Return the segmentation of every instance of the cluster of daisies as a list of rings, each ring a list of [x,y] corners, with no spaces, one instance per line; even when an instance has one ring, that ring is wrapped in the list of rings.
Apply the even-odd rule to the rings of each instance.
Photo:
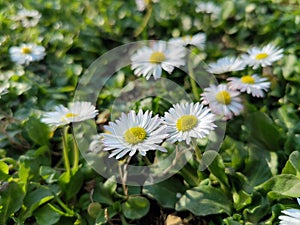
[[[219,119],[223,120],[227,120],[241,113],[243,109],[242,101],[240,96],[241,92],[245,92],[255,97],[263,97],[264,93],[270,87],[270,82],[264,77],[253,74],[240,77],[227,77],[228,83],[222,83],[218,85],[212,84],[203,90],[200,101],[195,103],[180,103],[174,104],[161,118],[157,115],[153,116],[151,111],[142,112],[141,110],[137,113],[131,110],[128,114],[122,113],[121,117],[114,122],[109,122],[109,125],[104,126],[106,132],[97,137],[103,151],[110,151],[110,157],[122,158],[126,155],[132,156],[137,153],[143,156],[150,150],[158,150],[162,152],[168,151],[161,145],[166,141],[171,143],[182,142],[191,143],[192,139],[200,139],[206,137],[216,126],[214,122]],[[153,42],[151,46],[143,46],[131,55],[131,68],[136,76],[142,76],[148,79],[153,78],[158,81],[164,70],[170,75],[176,67],[184,66],[186,62],[185,58],[188,52],[185,46],[192,45],[203,50],[205,46],[206,37],[204,33],[199,33],[193,36],[188,36],[172,39],[168,42],[162,41]],[[283,55],[281,50],[270,44],[261,48],[255,47],[248,50],[245,54],[238,58],[230,57],[225,57],[220,59],[215,62],[208,64],[207,71],[214,74],[224,74],[235,71],[241,71],[247,66],[256,69],[260,66],[262,67],[269,66],[275,61],[279,60]],[[76,102],[68,108],[61,105],[56,107],[54,112],[50,112],[46,113],[42,121],[50,125],[58,126],[93,118],[97,115],[97,110],[88,102]]]
[[[226,76],[227,83],[224,82],[218,85],[212,84],[203,90],[201,97],[202,104],[209,105],[211,111],[217,115],[221,116],[223,120],[227,120],[242,113],[243,107],[242,101],[240,94],[244,92],[250,94],[254,97],[263,97],[265,91],[269,90],[270,84],[268,78],[260,76],[255,70],[261,67],[270,66],[274,62],[283,58],[283,50],[278,48],[271,44],[268,44],[262,47],[253,47],[239,57],[226,56],[208,64],[206,68],[207,72],[218,75],[221,74]],[[193,36],[186,36],[172,39],[168,42],[159,41],[154,43],[151,47],[145,46],[138,50],[135,54],[131,56],[131,68],[136,76],[142,76],[149,80],[152,76],[156,80],[160,78],[163,70],[170,74],[172,73],[175,67],[180,67],[186,64],[185,58],[188,52],[185,46],[194,46],[202,50],[205,48],[206,35],[203,33],[199,33]],[[255,72],[249,74],[249,72],[239,77],[229,76],[231,72],[246,70],[246,67],[248,72],[251,68]]]
[[[97,136],[96,143],[103,147],[103,151],[111,151],[109,157],[116,157],[117,160],[128,154],[132,156],[137,153],[145,156],[148,150],[158,150],[162,152],[168,152],[161,144],[166,141],[171,143],[180,142],[185,142],[190,145],[192,139],[205,138],[211,131],[215,129],[216,125],[214,124],[215,118],[214,114],[210,112],[210,109],[199,103],[178,103],[173,105],[163,117],[157,115],[153,116],[151,111],[144,112],[140,109],[138,113],[132,110],[128,114],[123,113],[115,122],[109,122],[109,125],[104,126],[105,132]],[[64,126],[75,122],[79,122],[93,118],[99,113],[90,102],[74,102],[68,107],[61,105],[55,107],[54,111],[45,113],[41,121],[55,127]],[[99,149],[99,147],[92,144],[95,148]]]
[[[201,95],[201,99],[204,104],[208,104],[213,112],[219,115],[223,112],[225,112],[224,119],[230,119],[234,116],[238,115],[242,112],[243,108],[242,100],[240,94],[244,92],[258,98],[264,97],[264,93],[269,89],[270,85],[268,78],[258,74],[255,70],[262,67],[271,66],[273,62],[280,60],[283,56],[283,50],[278,48],[271,44],[268,44],[260,48],[258,47],[253,47],[247,50],[247,53],[243,54],[239,57],[235,57],[227,56],[219,59],[215,62],[209,63],[207,67],[207,72],[214,74],[221,74],[226,76],[227,83],[224,82],[218,85],[211,85],[205,89]],[[241,71],[238,73],[244,75],[237,77],[230,76],[230,73],[235,71]],[[253,72],[249,73],[252,69]],[[245,68],[247,72],[244,72]]]
[[[221,11],[221,7],[217,5],[212,2],[200,2],[196,4],[196,6],[195,11],[198,13],[208,14],[212,16],[212,18],[216,18],[220,15]],[[154,3],[158,3],[160,1],[158,0],[135,0],[136,6],[138,11],[145,11],[148,6]]]
[[[42,60],[45,56],[46,55],[44,47],[36,44],[34,43],[22,43],[18,46],[13,46],[9,48],[9,52],[11,60],[15,63],[19,65],[27,65],[32,62]],[[38,11],[34,10],[32,10],[22,9],[18,11],[16,15],[11,17],[12,20],[16,22],[15,24],[16,26],[19,22],[23,27],[28,28],[33,27],[37,25],[41,17],[41,15]]]

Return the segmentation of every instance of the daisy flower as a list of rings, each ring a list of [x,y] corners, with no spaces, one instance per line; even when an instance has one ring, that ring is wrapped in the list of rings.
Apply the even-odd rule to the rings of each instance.
[[[145,46],[138,50],[136,54],[131,57],[132,64],[130,68],[134,70],[134,74],[138,76],[143,75],[147,80],[153,75],[154,79],[160,78],[163,70],[167,71],[169,74],[173,71],[174,67],[184,66],[185,62],[184,58],[185,56],[185,50],[182,46],[169,45],[163,41],[157,41],[151,48]]]
[[[153,1],[149,0],[135,0],[135,1],[137,8],[138,11],[144,11],[146,8],[150,3],[151,2],[156,3],[160,1],[158,0],[151,0]]]
[[[270,82],[267,81],[267,78],[262,78],[255,74],[251,75],[248,75],[240,77],[242,78],[231,77],[227,79],[229,81],[228,85],[231,90],[238,90],[241,92],[247,92],[247,94],[252,94],[253,97],[262,97],[264,96],[264,92],[262,91],[267,91],[270,86]]]
[[[221,8],[213,3],[211,2],[201,2],[197,4],[195,12],[196,11],[198,13],[200,12],[208,14],[211,14],[217,16],[220,14],[221,10]]]
[[[286,225],[299,225],[300,223],[300,210],[298,209],[286,209],[288,210],[283,210],[282,213],[286,215],[283,215],[279,216],[280,221],[281,220],[279,224]],[[297,198],[297,201],[300,206],[300,198]]]
[[[9,49],[10,56],[12,61],[18,64],[23,64],[27,65],[31,62],[34,61],[38,61],[43,59],[45,55],[45,49],[43,46],[39,46],[35,44],[31,43],[25,44],[24,43],[19,46],[14,46]]]
[[[208,68],[207,71],[214,74],[222,74],[227,72],[238,71],[243,70],[245,67],[244,61],[238,58],[226,56],[217,60],[217,62],[211,63],[208,64]]]
[[[169,43],[174,44],[176,44],[182,46],[192,45],[198,47],[200,49],[204,49],[205,45],[206,38],[206,34],[204,33],[198,33],[192,36],[188,35],[182,37],[176,38],[174,38],[170,39]]]
[[[245,63],[254,69],[256,69],[260,66],[264,67],[269,66],[274,62],[280,60],[283,56],[283,49],[280,49],[271,44],[269,44],[261,48],[255,47],[252,48],[247,51],[248,54],[246,54],[242,55],[243,59],[244,59]]]
[[[109,132],[102,134],[103,138],[104,151],[112,151],[109,157],[116,156],[116,159],[120,159],[129,153],[129,156],[133,156],[137,152],[144,156],[145,156],[147,151],[152,150],[158,150],[166,153],[166,149],[159,145],[168,135],[165,131],[165,126],[161,126],[162,122],[158,115],[152,118],[152,112],[146,111],[144,114],[142,110],[140,110],[137,115],[132,109],[128,114],[122,113],[121,117],[114,122],[110,122],[108,126],[103,127]]]
[[[27,28],[36,26],[39,21],[41,17],[41,15],[38,11],[34,10],[33,10],[22,9],[18,11],[17,15],[12,17],[13,20],[16,21],[21,21],[22,25]]]
[[[181,103],[179,104],[175,104],[169,111],[165,113],[164,118],[164,122],[167,126],[167,131],[169,134],[167,141],[173,143],[177,141],[185,141],[188,145],[191,141],[191,138],[203,138],[209,134],[212,129],[213,131],[216,126],[213,122],[215,121],[214,115],[210,111],[210,110],[199,103],[193,104],[195,103]]]
[[[201,99],[203,104],[208,104],[211,109],[212,112],[218,115],[224,116],[223,120],[231,119],[234,115],[236,116],[240,114],[243,109],[243,105],[241,103],[241,99],[239,96],[240,93],[236,91],[230,90],[226,84],[219,84],[218,86],[211,84],[209,87],[205,88],[203,93],[201,95]]]
[[[69,109],[62,105],[59,105],[54,107],[54,111],[45,113],[45,114],[41,121],[49,125],[56,126],[61,126],[74,122],[78,122],[86,120],[93,118],[98,114],[98,110],[96,110],[94,106],[89,102],[82,102],[76,101],[78,102],[71,103]]]

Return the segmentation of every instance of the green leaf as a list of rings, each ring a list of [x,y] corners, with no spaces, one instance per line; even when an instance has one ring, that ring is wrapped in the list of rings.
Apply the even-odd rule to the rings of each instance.
[[[40,165],[45,165],[49,164],[49,158],[45,155],[45,151],[49,151],[47,146],[43,146],[35,150],[31,150],[27,151],[24,155],[20,156],[19,161],[19,175],[20,179],[24,182],[26,182],[35,178],[39,180],[39,173],[38,175]]]
[[[9,173],[9,167],[5,162],[1,161],[0,162],[0,171],[3,175],[4,174],[8,175]]]
[[[108,221],[107,220],[112,218],[113,217],[118,213],[121,211],[121,206],[120,202],[116,201],[118,202],[114,202],[113,205],[110,206],[106,208],[100,209],[96,219],[96,225],[102,225],[107,224]]]
[[[204,216],[216,214],[225,213],[229,215],[231,214],[231,207],[232,203],[221,190],[207,185],[200,185],[200,186],[187,190],[185,194],[181,197],[179,201],[176,205],[176,211],[188,210],[194,214],[200,216]]]
[[[0,162],[0,181],[6,181],[10,178],[9,173],[9,167],[5,162],[1,161]]]
[[[97,218],[97,216],[99,212],[102,208],[101,204],[97,202],[93,202],[88,205],[88,209],[87,210],[89,215],[93,218]]]
[[[181,181],[175,178],[172,177],[168,179],[159,183],[157,183],[143,187],[143,193],[148,195],[158,201],[160,205],[166,208],[175,208],[175,204],[177,203],[178,199],[177,195],[180,194],[180,195],[185,192],[185,188]]]
[[[58,172],[54,169],[50,167],[46,166],[41,166],[39,170],[39,173],[42,178],[49,184],[53,183],[58,181],[59,177],[59,176]]]
[[[244,221],[237,221],[233,218],[231,217],[229,217],[225,219],[224,218],[223,223],[226,225],[240,225],[245,223],[241,223]]]
[[[139,219],[146,215],[149,211],[150,207],[150,202],[145,198],[141,196],[130,196],[127,201],[122,204],[122,211],[125,217],[129,219]]]
[[[273,113],[276,118],[277,116],[279,125],[287,128],[288,129],[292,130],[295,128],[295,124],[297,124],[298,120],[297,112],[295,108],[291,104],[287,104],[285,105],[284,105],[279,108]]]
[[[228,136],[226,136],[224,141],[223,141],[221,149],[222,155],[223,160],[227,162],[230,161],[231,163],[231,165],[229,166],[238,171],[244,167],[244,160],[248,155],[248,153],[244,145],[244,143],[237,141],[233,139]]]
[[[0,224],[6,224],[7,219],[11,216],[10,215],[16,212],[21,208],[25,194],[24,188],[24,184],[20,182],[19,183],[13,182],[11,182],[7,185],[9,186],[2,191],[0,191],[1,206],[0,209]]]
[[[233,194],[234,208],[238,211],[240,210],[251,203],[252,199],[250,194],[249,194],[243,190],[238,191],[240,192],[234,192]]]
[[[28,179],[29,179],[31,167],[30,166],[30,160],[26,157],[20,157],[19,173],[19,177],[21,181],[24,181],[22,182],[27,183]]]
[[[115,177],[111,177],[103,183],[100,182],[98,186],[96,187],[94,192],[93,195],[93,199],[98,202],[106,204],[111,205],[114,203],[113,198],[114,193],[115,193],[117,187],[117,183],[116,182]]]
[[[258,224],[259,221],[267,214],[268,214],[269,208],[269,204],[268,200],[259,193],[257,192],[256,191],[253,195],[251,205],[247,206],[247,207],[243,212],[244,217],[246,221],[252,222],[254,224]]]
[[[249,142],[255,143],[269,150],[279,150],[280,148],[280,133],[278,129],[274,124],[270,118],[264,113],[260,112],[255,112],[246,117],[246,126],[249,130],[249,134],[248,141]]]
[[[296,151],[293,151],[289,157],[289,160],[287,161],[285,166],[282,171],[282,174],[291,174],[296,175],[300,180],[300,152]]]
[[[222,20],[224,21],[228,18],[235,13],[235,5],[233,1],[225,1],[223,4],[222,9],[223,7],[222,14]]]
[[[204,152],[202,160],[205,162],[205,161],[212,162],[208,167],[209,170],[223,185],[228,186],[229,186],[228,178],[225,172],[225,167],[222,159],[220,155],[215,151],[210,150]],[[213,161],[210,159],[214,159]]]
[[[70,175],[68,172],[64,172],[59,178],[59,184],[62,189],[66,195],[67,200],[68,200],[75,196],[81,188],[83,183],[84,176],[82,172],[81,167],[79,170],[71,172],[74,174]]]
[[[283,67],[282,71],[283,75],[286,80],[296,81],[300,81],[299,80],[298,78],[293,75],[295,75],[295,71],[294,69],[298,61],[298,57],[296,55],[292,54],[289,54],[284,57],[286,62]]]
[[[261,184],[266,181],[273,176],[271,167],[276,167],[278,163],[272,163],[274,164],[270,163],[273,162],[271,154],[269,151],[260,149],[256,147],[252,146],[250,146],[249,151],[249,156],[245,161],[245,168],[243,172],[246,177],[248,182],[244,183],[244,184],[243,188],[249,193],[251,193],[255,187],[256,186]]]
[[[42,207],[35,212],[34,215],[36,219],[38,224],[47,225],[49,225],[56,224],[59,220],[61,216],[61,215],[54,211],[52,209],[49,205],[46,205]]]
[[[108,210],[106,209],[100,209],[97,216],[95,223],[95,225],[104,225],[108,222],[107,221],[105,214],[105,210]]]
[[[37,189],[33,191],[26,195],[25,200],[24,198],[25,211],[22,212],[20,217],[23,219],[29,218],[38,207],[54,198],[56,196],[53,194],[57,194],[59,193],[59,189],[57,185],[46,187],[48,186],[41,186]]]
[[[37,118],[33,117],[30,117],[28,121],[25,124],[25,129],[27,132],[30,138],[34,143],[42,146],[43,145],[49,145],[49,141],[50,133],[49,127],[45,124],[41,122]]]
[[[257,190],[261,191],[262,193],[267,194],[272,199],[285,198],[289,197],[294,198],[296,198],[300,196],[300,179],[295,176],[296,175],[286,174],[281,174],[273,177],[261,185],[257,187]]]

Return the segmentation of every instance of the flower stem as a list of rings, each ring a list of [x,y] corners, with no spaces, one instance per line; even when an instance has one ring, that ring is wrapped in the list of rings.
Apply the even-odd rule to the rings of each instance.
[[[197,160],[200,162],[202,158],[202,154],[198,146],[198,145],[195,140],[191,141],[193,142],[194,149]]]
[[[140,26],[135,30],[134,35],[136,37],[140,35],[143,31],[147,25],[152,14],[153,9],[151,4],[149,4],[147,8],[147,12],[145,16],[141,25],[142,26]]]
[[[79,163],[79,151],[76,141],[75,137],[73,132],[72,131],[73,145],[73,165],[72,169],[75,171],[77,171]]]
[[[57,202],[61,207],[62,208],[64,209],[67,214],[68,215],[72,217],[73,216],[75,216],[75,212],[66,205],[56,194],[52,192],[55,198],[55,199]]]
[[[67,137],[69,126],[64,126],[63,129],[62,133],[63,149],[63,154],[64,160],[66,171],[67,173],[71,174],[70,163],[68,154],[68,150]]]
[[[128,188],[126,184],[128,172],[127,169],[129,163],[132,157],[128,157],[126,160],[122,171],[122,167],[120,165],[119,167],[120,177],[121,175],[122,187],[126,198],[127,200],[129,196],[128,193]]]
[[[193,70],[193,66],[192,53],[189,54],[187,65],[188,63],[188,70],[190,78],[191,85],[193,94],[196,101],[198,101],[200,96],[197,86],[196,80],[195,79],[195,75]]]

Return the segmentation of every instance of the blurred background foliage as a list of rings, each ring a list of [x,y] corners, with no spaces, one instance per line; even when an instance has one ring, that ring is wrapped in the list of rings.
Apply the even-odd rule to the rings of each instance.
[[[138,11],[134,1],[107,0],[88,1],[56,0],[38,0],[10,1],[0,0],[0,84],[5,85],[9,92],[0,98],[0,224],[38,224],[42,225],[63,224],[161,224],[172,216],[183,224],[277,224],[281,210],[296,206],[294,198],[300,197],[300,91],[300,0],[243,0],[213,1],[222,8],[218,17],[195,12],[197,1],[183,0],[179,1],[161,0],[157,3],[151,3],[145,11]],[[143,187],[128,187],[129,198],[125,196],[122,187],[111,178],[107,180],[99,175],[88,166],[84,159],[80,160],[80,168],[69,177],[64,176],[61,152],[61,137],[59,131],[52,131],[39,120],[43,112],[51,110],[55,105],[70,102],[78,81],[93,61],[106,52],[120,45],[139,40],[167,40],[184,35],[190,35],[204,31],[207,36],[205,52],[201,52],[204,62],[210,62],[227,55],[237,55],[244,52],[251,46],[259,46],[271,42],[284,49],[284,58],[266,71],[272,78],[271,90],[264,99],[248,98],[245,113],[227,123],[226,135],[219,153],[212,153],[216,158],[206,171],[198,171],[197,163],[192,160],[175,176],[155,185]],[[46,48],[46,57],[41,61],[25,66],[15,65],[9,58],[8,48],[27,42],[39,44]],[[99,97],[98,106],[101,112],[106,112],[115,97],[116,91],[121,89],[135,76],[127,69],[109,83]],[[26,28],[11,18],[22,8],[38,10],[42,16],[37,26]],[[165,112],[164,101],[150,98],[151,108],[159,113]],[[138,108],[149,109],[149,101],[140,101]],[[185,74],[178,74],[174,80],[179,83],[185,80]]]

